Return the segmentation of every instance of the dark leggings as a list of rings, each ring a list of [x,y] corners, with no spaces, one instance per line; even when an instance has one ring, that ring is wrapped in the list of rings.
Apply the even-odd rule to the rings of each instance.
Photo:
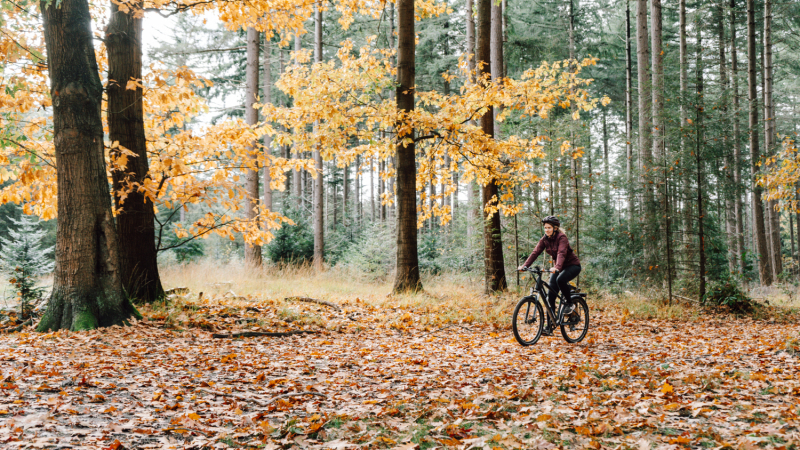
[[[572,265],[567,267],[566,267],[560,272],[556,274],[552,274],[549,283],[550,289],[548,297],[548,300],[552,309],[555,313],[555,302],[559,289],[567,301],[569,300],[567,295],[571,289],[567,283],[577,277],[581,271],[581,265]]]

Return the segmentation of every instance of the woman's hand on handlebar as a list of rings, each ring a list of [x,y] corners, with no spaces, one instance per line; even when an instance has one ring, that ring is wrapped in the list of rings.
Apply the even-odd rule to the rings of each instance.
[[[522,265],[518,267],[517,271],[519,272],[523,272],[528,270],[527,266],[523,265]]]

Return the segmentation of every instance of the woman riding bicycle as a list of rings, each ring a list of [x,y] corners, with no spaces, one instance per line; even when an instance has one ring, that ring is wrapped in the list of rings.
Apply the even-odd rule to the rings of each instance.
[[[565,300],[569,303],[569,281],[577,277],[581,271],[580,261],[571,248],[566,235],[560,229],[560,221],[554,216],[548,216],[541,220],[544,225],[545,234],[540,240],[532,253],[518,270],[526,270],[538,257],[545,250],[555,261],[555,266],[549,270],[552,274],[549,283],[550,289],[548,299],[551,309],[555,311],[555,301],[560,290]],[[569,304],[565,312],[565,316],[571,313],[575,307]],[[547,331],[551,329],[551,325],[549,315]]]

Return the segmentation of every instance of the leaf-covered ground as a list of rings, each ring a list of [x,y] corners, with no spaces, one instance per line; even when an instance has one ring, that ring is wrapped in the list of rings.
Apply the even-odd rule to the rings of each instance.
[[[800,326],[717,316],[695,322],[633,321],[612,310],[593,310],[590,334],[582,344],[567,345],[560,336],[545,337],[534,347],[519,347],[507,327],[473,323],[440,323],[438,314],[421,310],[385,310],[358,303],[339,311],[319,304],[280,301],[185,304],[178,310],[147,310],[146,319],[129,327],[74,333],[17,333],[0,336],[0,448],[269,448],[599,448],[800,448]],[[301,329],[320,333],[282,337],[214,338],[213,333],[248,330],[281,331]]]

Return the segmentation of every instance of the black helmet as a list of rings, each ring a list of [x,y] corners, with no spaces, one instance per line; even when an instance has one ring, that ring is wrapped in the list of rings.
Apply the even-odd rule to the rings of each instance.
[[[540,221],[544,224],[548,223],[556,227],[560,227],[560,222],[558,218],[554,216],[548,216]]]

